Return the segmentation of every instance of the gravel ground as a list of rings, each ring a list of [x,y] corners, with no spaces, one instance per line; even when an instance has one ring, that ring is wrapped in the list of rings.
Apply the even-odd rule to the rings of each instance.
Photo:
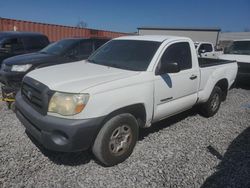
[[[0,103],[0,187],[83,187],[177,187],[250,187],[250,89],[232,89],[229,93],[227,100],[223,103],[219,111],[214,117],[207,119],[199,115],[193,110],[186,112],[174,117],[156,124],[152,127],[140,131],[140,138],[131,157],[121,164],[116,166],[107,168],[103,167],[94,160],[92,154],[88,152],[74,153],[69,154],[52,152],[47,151],[42,148],[39,149],[26,135],[23,127],[12,112],[7,109],[4,103]]]

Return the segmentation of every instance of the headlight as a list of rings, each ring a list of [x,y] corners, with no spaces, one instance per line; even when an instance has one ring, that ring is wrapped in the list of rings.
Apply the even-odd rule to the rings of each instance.
[[[64,116],[68,116],[77,114],[81,112],[84,108],[88,101],[89,97],[89,95],[87,94],[76,94],[64,93],[56,92],[52,97],[49,103],[49,106],[48,111],[50,112],[59,114]]]
[[[32,65],[30,64],[27,64],[23,65],[13,65],[11,69],[11,71],[16,72],[25,72],[29,69],[30,69]]]

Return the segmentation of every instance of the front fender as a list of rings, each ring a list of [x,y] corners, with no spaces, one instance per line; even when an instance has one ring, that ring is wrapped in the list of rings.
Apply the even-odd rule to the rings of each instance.
[[[118,88],[92,94],[90,92],[90,97],[88,102],[83,112],[75,116],[76,119],[82,119],[100,117],[106,116],[116,110],[124,107],[136,104],[143,104],[145,108],[146,114],[146,124],[151,121],[153,114],[153,81],[149,81],[147,82],[143,82],[125,86]],[[104,87],[106,86],[101,86]]]

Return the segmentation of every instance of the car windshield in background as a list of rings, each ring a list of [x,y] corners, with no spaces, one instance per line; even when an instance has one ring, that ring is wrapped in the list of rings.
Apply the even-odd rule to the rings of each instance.
[[[117,68],[135,71],[146,71],[154,55],[161,43],[159,42],[149,41],[127,40],[114,40],[109,42],[102,47],[98,50],[91,56],[90,56],[88,60],[89,62],[101,65]]]
[[[61,40],[57,42],[51,44],[44,48],[39,52],[43,53],[57,55],[61,55],[63,54],[69,49],[77,43],[77,40],[73,39],[64,39],[66,40]]]
[[[226,54],[235,54],[246,55],[250,55],[250,41],[237,41],[233,42],[233,43],[225,53]]]

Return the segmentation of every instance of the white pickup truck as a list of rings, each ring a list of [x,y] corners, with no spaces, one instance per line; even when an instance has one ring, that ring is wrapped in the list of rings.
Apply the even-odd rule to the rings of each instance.
[[[220,59],[223,59],[237,61],[238,63],[238,73],[237,77],[241,79],[245,79],[249,81],[250,79],[250,39],[245,39],[243,40],[236,40],[227,48],[225,50],[223,55],[219,56]]]
[[[112,166],[125,160],[132,152],[137,140],[139,127],[149,127],[153,123],[191,108],[195,105],[200,104],[202,113],[208,117],[213,116],[218,110],[222,100],[225,100],[228,90],[234,82],[237,71],[237,62],[211,59],[198,59],[194,44],[190,38],[167,36],[129,36],[115,39],[105,44],[85,61],[39,69],[29,73],[24,78],[21,91],[16,95],[16,114],[27,130],[34,138],[46,148],[52,150],[68,152],[84,150],[91,148],[97,159],[107,166]]]
[[[199,57],[212,58],[218,58],[218,56],[223,54],[223,51],[216,51],[213,44],[209,42],[194,42],[197,53]]]

